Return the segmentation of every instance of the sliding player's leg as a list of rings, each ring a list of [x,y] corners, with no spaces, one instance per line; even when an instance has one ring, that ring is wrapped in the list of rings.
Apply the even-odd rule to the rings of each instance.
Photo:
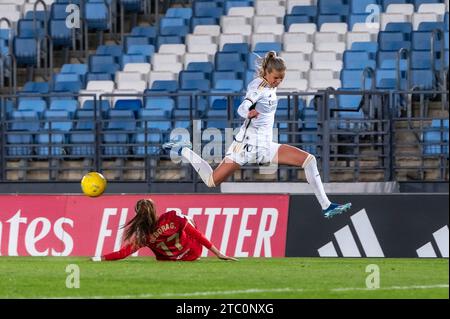
[[[313,155],[292,146],[283,144],[284,145],[279,146],[278,151],[272,161],[281,164],[296,166],[301,166],[304,170],[307,181],[312,188],[316,197],[322,208],[323,213],[326,218],[330,218],[346,211],[351,207],[351,203],[347,203],[342,205],[333,203],[330,202],[324,190],[319,171],[318,171],[316,158]]]

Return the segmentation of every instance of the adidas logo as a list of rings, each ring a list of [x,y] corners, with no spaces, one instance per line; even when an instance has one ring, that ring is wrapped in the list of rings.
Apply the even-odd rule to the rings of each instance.
[[[434,244],[437,245],[437,249],[439,250],[441,256],[439,257],[448,258],[449,256],[449,229],[447,225],[446,225],[433,233],[433,237],[435,242]],[[433,243],[430,241],[416,250],[418,257],[426,258],[427,257],[438,257],[434,248],[433,247]]]
[[[347,225],[334,233],[334,236],[337,244],[343,257],[363,257],[361,253],[355,238],[359,239],[360,246],[364,252],[365,257],[385,257],[369,219],[365,209],[363,209],[351,216],[353,226],[356,233],[354,237],[351,228]],[[332,240],[317,250],[320,257],[340,257]],[[448,235],[448,228],[447,230],[447,237]],[[447,247],[447,253],[448,251],[448,245]]]

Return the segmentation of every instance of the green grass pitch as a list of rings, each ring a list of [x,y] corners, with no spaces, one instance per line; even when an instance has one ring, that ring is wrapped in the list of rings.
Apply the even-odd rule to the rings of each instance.
[[[252,299],[281,298],[285,299],[359,298],[449,298],[449,259],[419,259],[333,258],[243,258],[236,262],[226,262],[213,258],[205,258],[196,262],[158,262],[149,257],[139,257],[113,262],[92,262],[87,258],[63,257],[0,257],[0,298],[113,298],[190,299],[199,298],[203,299],[216,298],[236,299],[245,298]],[[379,289],[366,289],[366,278],[372,274],[366,271],[366,266],[375,264],[379,269]],[[76,274],[69,265],[76,265],[79,270],[79,288],[67,288],[66,284],[74,285]]]

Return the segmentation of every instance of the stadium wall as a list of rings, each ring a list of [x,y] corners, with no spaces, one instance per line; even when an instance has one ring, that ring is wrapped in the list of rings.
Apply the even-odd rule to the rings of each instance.
[[[228,254],[239,257],[433,257],[448,257],[449,238],[448,223],[449,215],[448,194],[336,195],[331,195],[331,200],[339,202],[350,201],[354,204],[350,213],[327,220],[322,217],[318,203],[313,195],[262,194],[156,195],[152,194],[160,213],[169,210],[176,210],[193,218],[198,226],[215,245]],[[0,256],[91,256],[103,254],[120,248],[123,231],[122,226],[134,215],[133,208],[137,200],[150,194],[104,195],[95,199],[79,195],[0,195]],[[152,256],[150,250],[145,248],[138,251],[138,256]],[[202,255],[208,255],[206,249]]]

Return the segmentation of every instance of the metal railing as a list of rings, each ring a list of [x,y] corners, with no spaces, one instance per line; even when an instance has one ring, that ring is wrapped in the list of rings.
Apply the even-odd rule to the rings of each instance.
[[[119,94],[86,95],[95,102],[91,117],[49,120],[42,117],[25,120],[12,119],[12,112],[17,109],[18,101],[21,97],[33,97],[49,100],[53,98],[79,98],[79,95],[55,94],[0,95],[0,182],[4,183],[22,181],[27,182],[35,180],[50,182],[76,181],[86,172],[92,170],[106,172],[109,179],[120,181],[137,181],[149,183],[168,182],[183,182],[196,184],[199,180],[190,165],[172,162],[173,154],[161,149],[161,144],[170,138],[171,130],[181,125],[190,139],[199,133],[200,139],[196,151],[201,152],[207,149],[221,150],[222,154],[213,154],[210,161],[213,165],[222,158],[227,146],[227,127],[231,130],[240,126],[242,122],[235,111],[243,94],[191,93]],[[400,117],[395,110],[396,96],[411,92],[403,91],[383,92],[370,90],[364,91],[353,91],[325,90],[311,93],[278,93],[279,99],[287,99],[287,108],[279,108],[276,116],[274,140],[298,147],[312,153],[317,157],[324,181],[381,181],[404,180],[410,178],[439,181],[448,181],[448,126],[442,125],[438,128],[430,128],[432,119],[448,117],[448,106],[440,108],[440,102],[426,100],[431,95],[448,99],[448,92],[414,91],[423,96],[411,107],[420,111],[412,113],[415,117]],[[120,97],[127,99],[140,99],[144,105],[146,99],[165,97],[176,100],[185,99],[188,103],[182,114],[174,118],[138,117],[139,110],[130,118],[120,119],[108,118],[108,112],[99,108],[103,100],[111,101]],[[298,167],[281,166],[273,173],[261,173],[261,167],[256,165],[245,165],[240,172],[232,176],[231,180],[251,180],[296,181],[303,178]],[[227,107],[222,114],[207,117],[211,110],[202,108],[212,96],[219,96],[226,100]],[[210,128],[214,123],[218,123],[221,141],[216,148],[203,129]],[[362,98],[359,107],[342,109],[340,102],[343,97],[355,95]],[[431,142],[424,140],[424,133],[430,130],[441,132],[439,141]],[[62,131],[54,127],[65,122],[71,122],[70,129]],[[439,146],[439,151],[427,152],[430,143]],[[429,114],[429,103],[434,103],[434,111],[442,116]],[[21,130],[14,130],[13,123],[22,123]],[[75,136],[91,136],[80,142]],[[110,124],[119,120],[124,128]],[[166,128],[157,124],[165,123]]]

